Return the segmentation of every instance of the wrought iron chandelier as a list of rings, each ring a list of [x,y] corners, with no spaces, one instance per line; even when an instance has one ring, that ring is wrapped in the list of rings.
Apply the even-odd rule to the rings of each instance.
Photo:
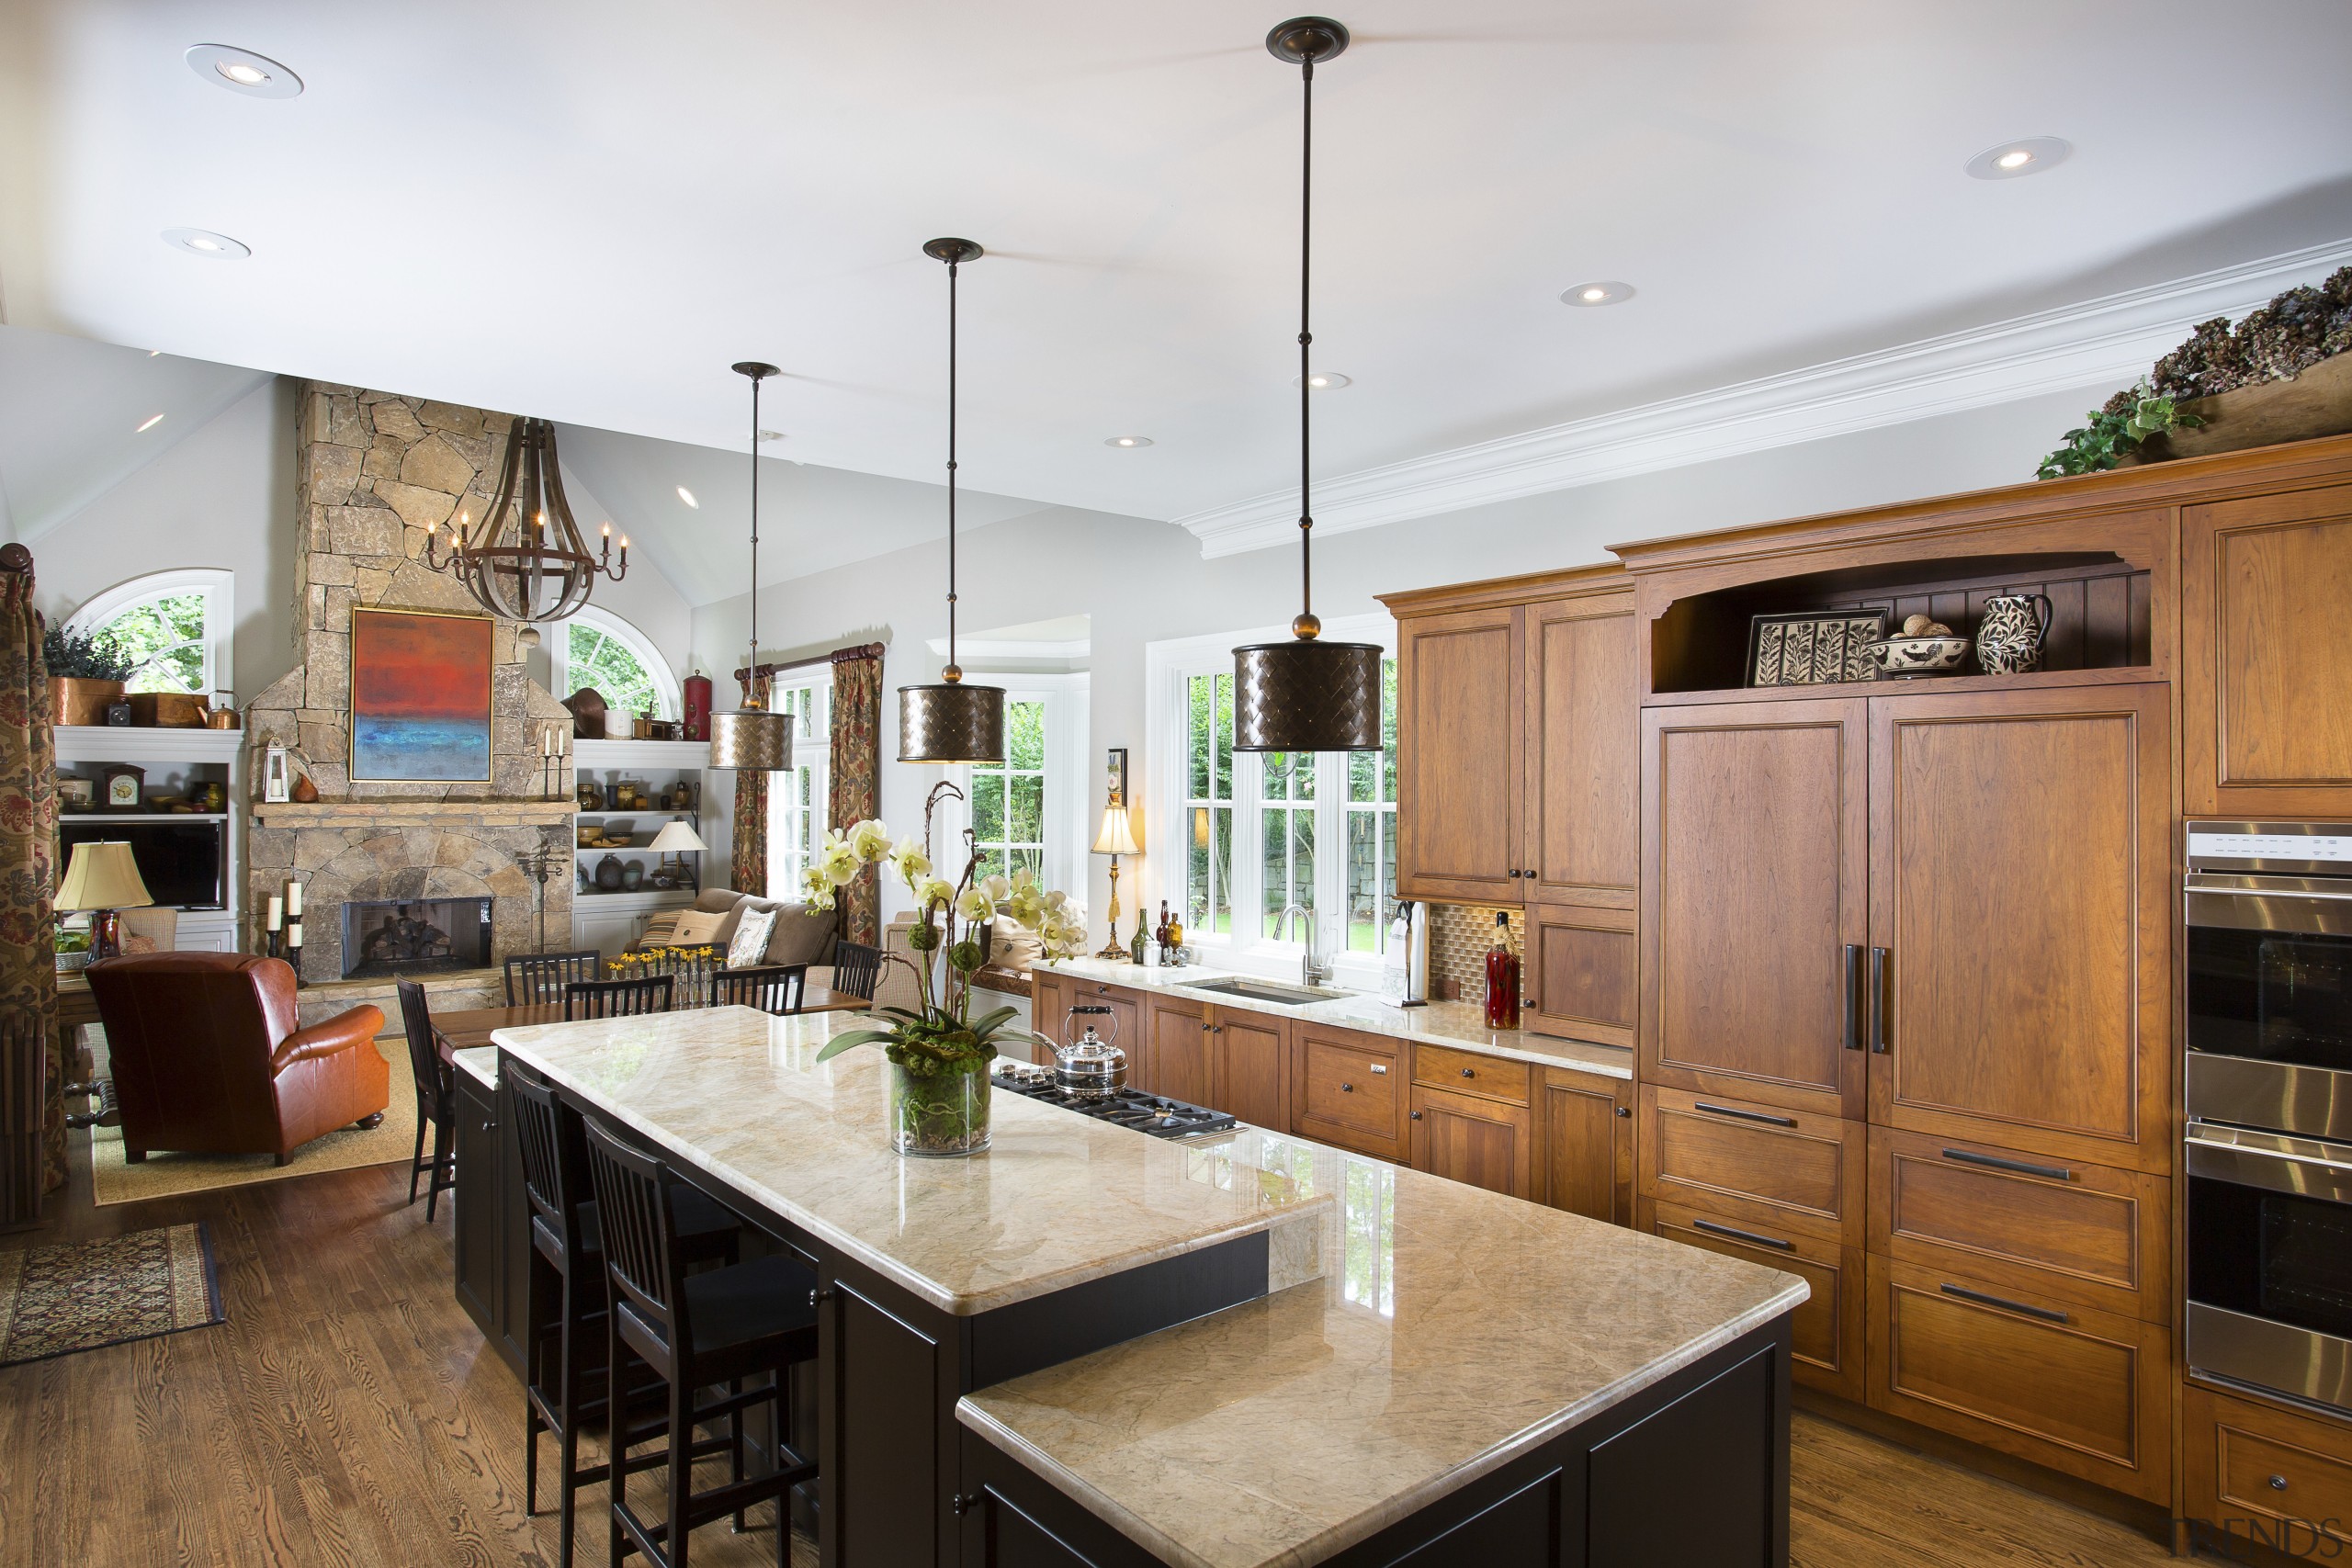
[[[445,555],[436,525],[429,525],[423,560],[430,569],[458,577],[476,602],[493,616],[526,623],[524,641],[536,645],[536,625],[565,620],[584,606],[600,573],[617,582],[626,576],[628,540],[622,536],[617,562],[614,561],[611,524],[603,525],[600,551],[591,556],[564,494],[552,423],[543,419],[517,419],[507,442],[495,497],[477,525],[460,511]]]
[[[1005,755],[1003,730],[1005,691],[1001,687],[964,684],[956,656],[956,282],[959,265],[984,254],[980,245],[965,239],[941,238],[925,243],[923,253],[946,264],[949,286],[947,492],[948,498],[948,649],[941,682],[899,687],[900,762],[946,763],[1002,761]]]
[[[1276,59],[1300,66],[1304,91],[1299,352],[1302,607],[1289,641],[1236,647],[1235,750],[1260,751],[1368,750],[1379,749],[1382,649],[1374,644],[1320,641],[1320,621],[1311,611],[1310,405],[1312,397],[1310,315],[1312,88],[1316,64],[1341,54],[1351,39],[1347,28],[1327,17],[1302,17],[1279,24],[1267,35],[1266,47]]]
[[[764,378],[781,373],[776,366],[746,360],[730,367],[752,382],[751,580],[749,683],[740,711],[713,714],[710,729],[710,767],[774,772],[791,768],[794,720],[788,714],[765,711],[758,696],[759,668],[757,549],[760,423],[760,384]]]

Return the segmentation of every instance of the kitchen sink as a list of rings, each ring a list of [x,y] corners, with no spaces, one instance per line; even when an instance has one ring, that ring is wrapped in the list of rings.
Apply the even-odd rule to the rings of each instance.
[[[1353,993],[1335,988],[1302,987],[1240,977],[1226,977],[1189,984],[1190,988],[1285,1006],[1303,1006],[1319,1002],[1344,998]]]

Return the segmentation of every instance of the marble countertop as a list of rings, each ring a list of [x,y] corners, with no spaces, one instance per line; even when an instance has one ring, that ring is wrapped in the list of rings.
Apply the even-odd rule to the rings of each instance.
[[[1141,1134],[1005,1092],[992,1096],[992,1149],[970,1158],[904,1159],[891,1150],[887,1129],[888,1066],[878,1046],[861,1046],[820,1065],[814,1058],[835,1032],[867,1027],[860,1015],[820,1014],[773,1017],[743,1007],[497,1030],[492,1039],[518,1060],[659,1146],[674,1163],[699,1169],[946,1312],[973,1314],[1322,1213],[1334,1205],[1327,1189],[1306,1191],[1280,1171],[1260,1170],[1238,1181],[1202,1148]]]
[[[965,1397],[958,1419],[1169,1563],[1190,1568],[1301,1568],[1321,1562],[1803,1303],[1808,1287],[1796,1277],[1299,1140],[1252,1131],[1215,1151],[1245,1191],[1268,1169],[1340,1202],[1324,1223],[1325,1277]]]
[[[1408,1010],[1375,994],[1359,992],[1295,1007],[1197,988],[1200,981],[1231,977],[1265,979],[1203,966],[1162,969],[1092,958],[1073,958],[1053,964],[1046,972],[1182,997],[1193,1001],[1465,1049],[1502,1057],[1629,1080],[1633,1077],[1633,1053],[1625,1048],[1558,1039],[1521,1030],[1487,1029],[1481,1007],[1456,1001],[1439,1001]]]
[[[483,1046],[459,1050],[454,1053],[452,1059],[458,1070],[467,1073],[486,1089],[495,1089],[498,1080],[497,1050],[493,1047]]]

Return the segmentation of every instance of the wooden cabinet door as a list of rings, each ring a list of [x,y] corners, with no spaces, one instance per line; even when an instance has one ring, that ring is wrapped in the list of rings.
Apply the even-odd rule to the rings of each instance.
[[[1408,1119],[1408,1043],[1392,1038],[1295,1021],[1292,1023],[1292,1130],[1304,1136],[1402,1164],[1410,1158],[1411,1124]]]
[[[2120,1168],[2169,1171],[2169,964],[2173,931],[2167,686],[2136,684],[1872,698],[1871,942],[1884,963],[1871,1033],[1871,1121],[1897,1128]]]
[[[1630,908],[1542,904],[1527,908],[1523,988],[1528,993],[1522,1025],[1534,1032],[1629,1047],[1634,1043],[1638,975],[1636,918]]]
[[[2336,820],[2352,814],[2352,648],[2337,631],[2352,595],[2352,487],[2335,486],[2189,507],[2182,513],[2184,811],[2242,819],[2315,818]]]
[[[2230,1397],[2191,1382],[2182,1390],[2183,1506],[2175,1513],[2202,1523],[2210,1537],[2278,1544],[2306,1561],[2340,1562],[2352,1555],[2352,1450],[2344,1427],[2256,1400]]]
[[[1066,1043],[1064,1024],[1071,1000],[1070,983],[1063,976],[1048,975],[1038,969],[1032,968],[1031,1027],[1034,1032],[1043,1035],[1057,1044]],[[1039,1048],[1042,1059],[1049,1060]]]
[[[1550,1206],[1608,1223],[1631,1224],[1634,1140],[1631,1082],[1566,1069],[1544,1068],[1538,1082],[1536,1111],[1539,1142],[1534,1188],[1529,1196]]]
[[[1206,1009],[1200,1003],[1146,995],[1142,999],[1147,1017],[1148,1043],[1142,1056],[1148,1065],[1148,1080],[1137,1080],[1132,1057],[1130,1064],[1130,1086],[1203,1106],[1210,1102],[1209,1038]]]
[[[1411,1153],[1414,1168],[1521,1199],[1531,1196],[1534,1177],[1530,1111],[1521,1106],[1415,1085],[1411,1091]]]
[[[1643,866],[1640,920],[1641,1009],[1638,1030],[1642,1080],[1858,1120],[1865,1109],[1866,1060],[1853,1021],[1849,976],[1867,939],[1867,700],[1849,699],[1646,708],[1643,715]]]
[[[1141,1089],[1151,1077],[1150,1043],[1143,994],[1133,988],[1072,977],[1069,981],[1070,1005],[1102,1005],[1112,1009],[1108,1018],[1092,1020],[1100,1038],[1120,1045],[1127,1054],[1130,1083]],[[1081,1037],[1088,1019],[1080,1019],[1072,1026],[1056,1023],[1057,1036]]]
[[[1406,618],[1399,624],[1397,893],[1400,897],[1490,904],[1521,903],[1522,859],[1520,798],[1523,728],[1521,610],[1508,606]]]
[[[1210,1097],[1204,1102],[1256,1126],[1274,1132],[1287,1132],[1291,1129],[1289,1035],[1286,1021],[1277,1017],[1222,1007],[1212,1007],[1209,1011],[1211,1050]]]
[[[1531,604],[1523,608],[1525,739],[1523,897],[1632,909],[1639,869],[1639,693],[1634,593],[1625,591]]]

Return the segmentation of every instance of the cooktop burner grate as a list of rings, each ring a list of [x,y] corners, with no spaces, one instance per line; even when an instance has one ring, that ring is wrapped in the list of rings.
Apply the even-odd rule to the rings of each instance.
[[[1170,1138],[1199,1137],[1231,1132],[1238,1124],[1233,1115],[1163,1096],[1124,1088],[1104,1098],[1082,1098],[1060,1089],[1051,1068],[1018,1064],[1001,1065],[994,1077],[999,1087],[1035,1100],[1156,1136]]]

